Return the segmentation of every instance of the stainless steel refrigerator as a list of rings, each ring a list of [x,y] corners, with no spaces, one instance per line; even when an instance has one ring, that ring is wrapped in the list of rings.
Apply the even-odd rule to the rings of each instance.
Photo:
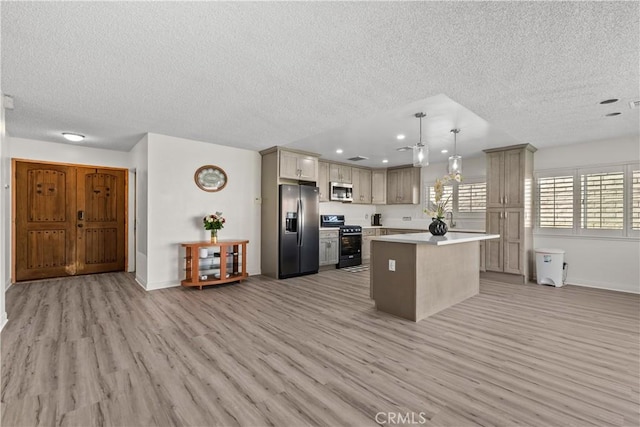
[[[281,184],[279,190],[279,279],[308,274],[317,273],[319,268],[319,189],[316,187],[300,185],[289,185]]]

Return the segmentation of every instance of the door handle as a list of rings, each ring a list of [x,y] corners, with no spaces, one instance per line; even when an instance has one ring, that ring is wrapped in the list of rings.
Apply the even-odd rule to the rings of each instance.
[[[85,218],[84,219],[85,214],[83,210],[79,210],[77,216],[78,216],[78,220],[84,220]]]

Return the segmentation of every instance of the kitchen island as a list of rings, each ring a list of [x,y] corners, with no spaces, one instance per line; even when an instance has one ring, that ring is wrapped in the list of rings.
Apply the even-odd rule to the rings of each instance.
[[[483,240],[498,239],[500,235],[474,233],[450,232],[443,236],[434,236],[427,232],[382,236],[373,238],[371,242],[370,283],[370,294],[378,310],[416,322],[479,293],[479,242]]]

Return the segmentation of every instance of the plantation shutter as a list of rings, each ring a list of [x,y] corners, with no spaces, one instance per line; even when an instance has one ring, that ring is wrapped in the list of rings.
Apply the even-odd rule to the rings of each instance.
[[[486,183],[475,183],[471,184],[458,184],[458,212],[463,213],[485,212],[486,208]]]
[[[453,197],[453,186],[449,185],[445,185],[443,188],[443,192],[442,201],[449,199],[448,207],[451,208],[453,205],[453,201],[452,203]],[[431,203],[435,203],[435,189],[432,185],[431,187],[428,187],[429,196],[429,200]]]
[[[597,173],[581,175],[581,184],[582,210],[581,227],[587,229],[624,229],[624,172],[611,172],[609,173]]]
[[[540,228],[573,228],[573,176],[560,176],[556,177],[547,177],[538,179],[538,197],[539,201],[538,208],[538,223]]]
[[[640,230],[640,170],[634,170],[632,173],[632,194],[631,201],[632,205],[631,220],[631,226],[632,230]]]

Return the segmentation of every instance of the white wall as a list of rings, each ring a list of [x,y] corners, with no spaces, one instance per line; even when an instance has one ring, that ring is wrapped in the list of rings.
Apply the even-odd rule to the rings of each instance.
[[[80,145],[65,144],[20,138],[9,137],[9,151],[12,159],[36,160],[46,162],[79,164],[86,165],[125,168],[129,169],[131,165],[130,154],[126,152],[93,148]],[[133,172],[129,172],[128,202],[128,245],[129,249],[128,258],[128,265],[129,271],[135,271],[135,254],[133,250],[135,237],[133,224],[135,200],[135,189],[132,184],[134,179]]]
[[[5,112],[4,107],[0,104],[0,210],[1,214],[0,219],[0,331],[8,321],[5,306],[5,293],[10,284],[11,258],[10,260],[11,248],[10,230],[11,224],[10,183],[11,181],[9,151],[9,144],[5,129]],[[0,87],[0,96],[2,96],[2,92]]]
[[[207,214],[221,211],[227,220],[224,228],[219,233],[221,239],[249,239],[247,266],[249,274],[260,274],[260,207],[259,203],[261,175],[261,155],[257,152],[156,134],[148,134],[148,195],[148,253],[147,290],[179,285],[184,275],[184,261],[181,255],[180,242],[201,241],[209,238],[209,232],[202,227],[202,218]],[[208,164],[217,165],[224,169],[228,177],[228,185],[219,192],[206,192],[198,188],[194,181],[194,172],[201,166]]]
[[[132,165],[135,170],[134,178],[136,195],[135,212],[133,218],[135,218],[136,230],[135,248],[131,252],[135,252],[136,280],[139,283],[146,289],[147,283],[147,259],[148,237],[148,137],[146,134],[130,151]]]
[[[597,238],[578,236],[556,236],[539,233],[534,235],[534,248],[557,248],[566,250],[565,259],[568,265],[567,283],[586,286],[640,293],[640,240],[631,238]],[[541,149],[534,154],[534,169],[538,171],[552,169],[575,167],[585,167],[626,162],[640,161],[640,143],[637,138],[624,138],[613,140],[599,141],[551,148]]]

